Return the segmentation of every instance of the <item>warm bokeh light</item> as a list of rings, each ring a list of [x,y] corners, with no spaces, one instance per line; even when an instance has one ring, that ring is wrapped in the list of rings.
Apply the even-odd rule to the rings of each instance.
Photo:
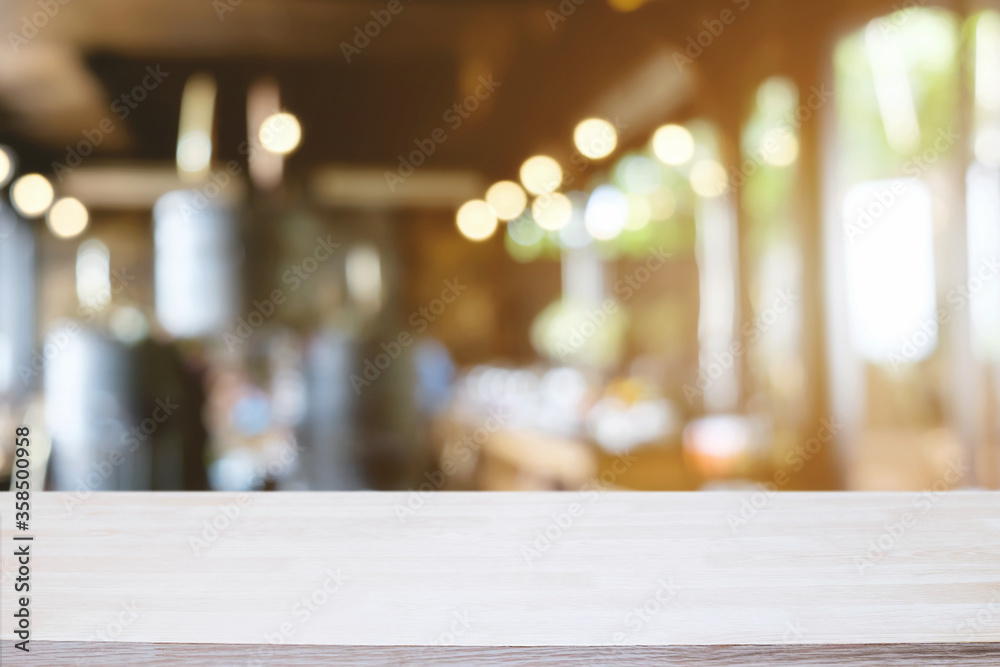
[[[485,200],[472,200],[464,204],[458,211],[456,217],[457,226],[462,235],[471,240],[478,241],[489,239],[497,229],[498,221],[495,211]]]
[[[617,188],[610,185],[603,185],[596,188],[591,195],[586,207],[584,220],[587,231],[594,238],[600,240],[612,240],[620,234],[628,221],[629,211],[628,198]]]
[[[617,146],[617,133],[613,125],[605,120],[597,118],[590,118],[579,123],[576,127],[574,133],[574,142],[576,147],[584,156],[595,159],[603,158],[611,154]]]
[[[722,165],[712,159],[703,159],[696,163],[691,170],[690,179],[691,186],[695,193],[702,197],[718,197],[726,191],[728,184],[726,171]]]
[[[47,217],[47,225],[54,235],[61,238],[71,238],[77,236],[86,229],[89,219],[89,215],[85,206],[77,198],[67,197],[56,201],[48,212]]]
[[[499,181],[489,188],[486,194],[486,201],[494,210],[498,218],[505,221],[513,220],[522,214],[527,205],[527,196],[521,186],[512,181]]]
[[[0,187],[6,185],[13,176],[15,168],[13,153],[7,146],[0,146]]]
[[[532,214],[537,225],[543,229],[552,231],[560,229],[568,224],[572,217],[573,210],[571,201],[564,195],[560,193],[552,193],[536,198],[532,205]]]
[[[47,179],[39,174],[28,174],[16,180],[11,189],[11,197],[13,205],[23,215],[27,217],[37,217],[46,211],[52,203],[54,195],[54,189]]]
[[[537,195],[553,192],[561,185],[563,176],[562,170],[558,162],[549,156],[539,155],[530,158],[524,162],[520,170],[520,180],[526,190],[531,193]]]
[[[765,162],[769,165],[783,167],[791,165],[797,160],[799,153],[799,143],[797,138],[788,128],[776,128],[766,131],[761,141],[762,155]]]
[[[670,165],[681,165],[687,163],[694,156],[695,143],[692,134],[685,128],[679,125],[665,125],[656,130],[652,139],[652,150],[659,160]]]
[[[297,148],[301,140],[301,127],[297,119],[292,113],[280,112],[267,117],[262,123],[258,133],[258,137],[263,147],[270,152],[281,155],[289,154]]]
[[[614,10],[625,13],[634,11],[644,5],[649,0],[608,0],[608,5]]]

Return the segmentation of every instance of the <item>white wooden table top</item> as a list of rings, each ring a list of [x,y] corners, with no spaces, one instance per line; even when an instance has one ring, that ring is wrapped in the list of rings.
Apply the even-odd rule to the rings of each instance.
[[[429,493],[340,493],[174,494],[34,494],[32,516],[32,641],[87,642],[423,646],[605,646],[1000,642],[1000,494],[987,492],[913,493]],[[11,656],[14,560],[11,495],[0,496],[3,519],[2,633],[5,657]]]

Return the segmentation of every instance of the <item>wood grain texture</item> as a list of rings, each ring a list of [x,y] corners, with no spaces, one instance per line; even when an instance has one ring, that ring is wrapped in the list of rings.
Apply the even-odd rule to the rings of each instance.
[[[813,644],[1000,642],[1000,494],[983,492],[931,494],[881,493],[448,493],[355,493],[185,494],[94,494],[77,502],[71,494],[35,494],[32,521],[32,639],[65,642],[264,644],[371,646],[587,647],[591,646],[784,645],[797,655]],[[13,560],[10,494],[3,494],[3,639],[10,652]]]
[[[132,667],[139,664],[148,667],[259,667],[263,665],[280,665],[284,667],[312,667],[316,665],[339,667],[392,667],[420,665],[463,667],[491,666],[520,667],[629,667],[724,667],[843,667],[924,667],[941,665],[995,667],[998,663],[998,647],[988,643],[936,644],[897,644],[765,646],[599,647],[431,647],[397,646],[388,647],[291,645],[269,646],[226,644],[151,644],[64,642],[40,642],[20,664],[33,664],[51,667]]]

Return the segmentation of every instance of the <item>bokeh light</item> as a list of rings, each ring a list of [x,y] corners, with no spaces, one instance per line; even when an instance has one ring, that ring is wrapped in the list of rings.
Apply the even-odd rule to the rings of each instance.
[[[77,236],[86,229],[89,219],[89,215],[85,206],[77,198],[67,197],[56,201],[49,210],[47,214],[47,225],[54,235],[61,238],[71,238]]]
[[[297,148],[301,140],[301,127],[298,120],[292,113],[280,112],[267,117],[262,123],[258,133],[258,137],[263,147],[270,152],[281,155],[289,154]]]
[[[679,125],[672,124],[661,127],[655,131],[652,140],[653,151],[657,158],[666,164],[676,166],[684,164],[691,160],[694,154],[695,144],[692,134],[685,128]]]
[[[473,241],[481,241],[490,238],[498,227],[498,219],[492,207],[486,202],[482,200],[472,200],[464,204],[458,211],[456,217],[457,226],[462,235]]]
[[[590,118],[579,123],[576,127],[574,133],[574,142],[576,147],[582,155],[594,159],[604,158],[611,154],[617,146],[617,133],[613,125],[605,120],[597,118]]]
[[[489,188],[486,194],[486,201],[494,210],[500,220],[509,221],[515,219],[523,213],[527,205],[527,196],[521,186],[512,181],[499,181]]]
[[[12,203],[19,212],[26,217],[37,217],[46,211],[52,203],[54,195],[54,189],[47,179],[39,174],[28,174],[16,180],[11,189]]]
[[[795,134],[786,128],[773,128],[765,132],[761,140],[761,153],[765,162],[770,165],[781,167],[789,166],[797,160],[799,153],[799,143]]]
[[[560,193],[553,193],[537,197],[532,206],[532,215],[537,224],[543,229],[552,231],[559,230],[570,222],[573,211],[572,203],[566,196]]]
[[[0,187],[4,186],[10,181],[14,174],[15,168],[15,159],[13,151],[8,146],[0,146]]]
[[[537,195],[553,192],[561,185],[563,176],[561,168],[557,161],[550,157],[542,155],[538,155],[530,158],[524,162],[520,170],[520,180],[526,190],[531,193]]]
[[[721,196],[726,190],[728,186],[726,171],[723,166],[714,160],[704,159],[696,163],[691,169],[690,180],[691,186],[695,193],[702,197],[711,198]]]

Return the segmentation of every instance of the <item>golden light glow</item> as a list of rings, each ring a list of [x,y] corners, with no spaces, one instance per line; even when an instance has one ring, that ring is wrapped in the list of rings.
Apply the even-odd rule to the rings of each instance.
[[[576,147],[584,156],[594,159],[604,158],[612,153],[617,146],[617,133],[613,125],[605,120],[597,118],[590,118],[579,123],[576,127],[574,133],[574,142]]]
[[[0,187],[7,184],[13,175],[14,171],[14,162],[11,151],[5,146],[0,146]]]
[[[176,149],[176,161],[179,175],[185,182],[194,183],[208,176],[213,150],[212,138],[214,122],[217,87],[214,78],[208,74],[203,72],[194,74],[186,81],[182,95],[178,131],[178,139]]]
[[[693,191],[700,196],[710,198],[721,196],[726,191],[728,184],[727,173],[722,165],[712,159],[703,159],[696,163],[691,170],[690,181]]]
[[[799,153],[799,143],[796,135],[787,129],[779,128],[774,128],[765,132],[761,142],[761,151],[764,161],[769,165],[782,167],[789,166],[797,160]]]
[[[673,124],[660,127],[655,132],[652,139],[652,146],[654,154],[664,163],[675,166],[684,164],[691,160],[694,154],[695,145],[694,138],[688,130],[680,125]]]
[[[472,241],[481,241],[490,238],[499,226],[496,214],[492,207],[484,200],[472,200],[465,203],[458,211],[456,217],[457,226],[461,234]]]
[[[491,186],[486,194],[486,201],[493,209],[499,219],[506,221],[512,220],[520,216],[527,206],[527,195],[520,185],[512,181],[500,181]]]
[[[70,197],[58,199],[49,210],[47,216],[47,225],[54,235],[61,238],[71,238],[77,236],[86,229],[89,219],[89,215],[85,206],[77,199]]]
[[[258,133],[258,137],[263,147],[270,152],[280,155],[289,154],[297,148],[301,140],[301,127],[296,117],[292,114],[285,112],[269,115],[262,123]]]
[[[524,162],[520,170],[520,180],[526,190],[531,193],[538,195],[553,192],[561,185],[563,176],[562,170],[557,161],[550,157],[542,155],[538,155],[530,158]]]
[[[16,180],[11,189],[12,203],[19,212],[26,217],[37,217],[46,211],[52,203],[54,195],[54,189],[47,179],[39,174],[28,174]]]
[[[571,201],[564,195],[560,193],[552,193],[537,197],[532,205],[532,215],[537,225],[546,230],[555,231],[564,227],[571,221],[573,211]]]

